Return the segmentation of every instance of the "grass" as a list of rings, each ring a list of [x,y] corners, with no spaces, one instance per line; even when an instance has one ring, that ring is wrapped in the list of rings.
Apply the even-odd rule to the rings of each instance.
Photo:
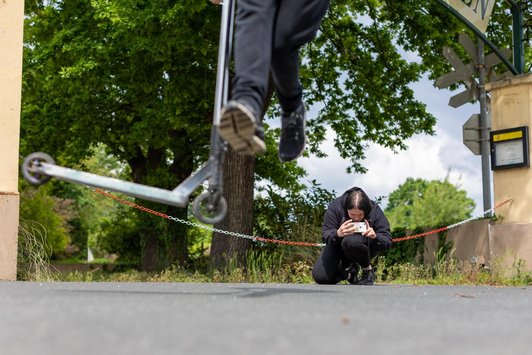
[[[106,271],[101,268],[86,272],[74,272],[63,274],[53,271],[49,261],[52,249],[42,241],[47,239],[42,234],[43,227],[26,221],[20,224],[18,266],[17,279],[29,281],[104,282],[193,282],[248,283],[281,283],[314,284],[311,274],[313,260],[306,258],[294,261],[293,255],[285,255],[281,253],[264,250],[252,250],[248,255],[246,265],[239,265],[233,260],[229,262],[227,267],[221,271],[210,268],[206,260],[188,268],[172,266],[158,273],[146,273],[131,269],[127,271],[114,272]],[[379,257],[376,263],[377,273],[377,282],[395,284],[466,285],[524,286],[532,286],[532,272],[526,271],[524,260],[516,260],[511,267],[505,267],[501,260],[495,260],[488,267],[459,261],[437,254],[436,262],[432,265],[408,263],[397,263],[389,265],[385,257]]]
[[[43,226],[36,222],[32,221],[21,220],[19,227],[18,247],[17,266],[17,279],[22,280],[49,281],[55,280],[56,276],[51,270],[49,263],[49,259],[52,253],[52,248],[42,241],[47,240],[44,234],[46,230]]]
[[[455,259],[447,259],[437,261],[432,265],[418,265],[409,263],[401,264],[397,264],[386,266],[385,260],[379,260],[383,268],[377,269],[378,279],[385,282],[395,284],[438,285],[482,285],[505,286],[532,286],[532,272],[525,271],[525,263],[521,260],[515,262],[511,268],[505,267],[501,260],[496,260],[488,266],[462,262]]]
[[[244,268],[231,265],[224,271],[214,270],[194,270],[173,266],[157,273],[148,273],[131,270],[123,272],[104,272],[100,270],[82,273],[77,272],[61,275],[55,274],[55,281],[78,282],[172,282],[207,283],[211,282],[226,283],[276,283],[313,284],[311,273],[312,265],[302,261],[291,263],[282,262],[278,254],[270,257],[261,254],[258,258],[250,260]],[[411,263],[397,264],[387,266],[385,258],[380,258],[377,264],[377,282],[394,284],[435,285],[481,285],[504,286],[532,286],[532,273],[524,271],[524,263],[520,261],[515,263],[511,269],[507,270],[499,264],[495,264],[488,268],[460,262],[453,259],[440,261],[432,265],[416,265]]]
[[[176,282],[207,283],[211,282],[220,283],[297,283],[301,284],[313,282],[310,272],[310,266],[302,262],[290,263],[292,264],[285,263],[281,264],[278,256],[265,260],[263,256],[256,259],[248,259],[246,267],[238,267],[233,264],[229,265],[227,269],[222,271],[210,269],[197,270],[187,269],[177,266],[173,266],[157,273],[152,273],[140,272],[136,270],[131,270],[123,272],[103,272],[99,270],[91,272],[75,272],[57,276],[57,281],[78,282]]]

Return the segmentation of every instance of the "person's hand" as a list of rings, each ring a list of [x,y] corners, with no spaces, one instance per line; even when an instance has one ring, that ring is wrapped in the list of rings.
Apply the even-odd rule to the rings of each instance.
[[[364,220],[366,224],[366,232],[363,233],[363,236],[373,239],[377,238],[376,237],[376,234],[373,228],[371,228],[367,220]]]
[[[216,5],[220,5],[222,4],[222,0],[210,0],[210,2]]]
[[[344,221],[337,231],[337,236],[341,238],[345,237],[345,236],[353,234],[355,231],[355,226],[351,219]]]

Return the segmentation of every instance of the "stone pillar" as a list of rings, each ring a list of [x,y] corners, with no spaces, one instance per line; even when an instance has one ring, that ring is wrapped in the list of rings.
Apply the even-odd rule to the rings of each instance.
[[[511,266],[515,261],[522,260],[526,261],[526,269],[532,270],[532,168],[528,167],[497,170],[493,171],[494,199],[495,203],[499,203],[509,199],[513,199],[512,203],[507,204],[497,209],[495,214],[501,217],[491,226],[490,241],[490,252],[493,257],[501,259],[506,266]],[[491,92],[492,130],[498,130],[525,126],[529,126],[529,134],[532,133],[532,75],[524,74],[507,79],[487,84],[486,89]],[[529,156],[532,156],[531,145],[529,141]]]
[[[0,7],[0,280],[15,280],[17,271],[17,244],[19,217],[18,173],[19,159],[19,138],[21,99],[23,36],[23,23],[24,1],[20,0],[0,0]]]

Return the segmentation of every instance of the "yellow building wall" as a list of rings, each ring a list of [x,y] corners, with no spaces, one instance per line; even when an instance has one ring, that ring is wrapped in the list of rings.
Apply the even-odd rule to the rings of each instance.
[[[515,265],[519,262],[525,261],[524,267],[525,271],[532,271],[532,169],[527,167],[493,171],[494,200],[499,203],[509,199],[513,201],[497,209],[496,214],[499,218],[490,228],[489,239],[490,259],[505,269],[507,273],[515,272]],[[492,122],[492,131],[525,126],[529,128],[529,135],[532,134],[532,75],[524,74],[509,79],[487,84],[486,88],[491,94]],[[531,145],[529,140],[529,158],[531,155]]]
[[[492,125],[493,131],[524,126],[528,126],[531,135],[532,111],[532,75],[528,74],[492,83],[486,85],[487,90],[491,93]],[[493,171],[494,201],[499,203],[509,199],[514,199],[513,203],[504,206],[497,210],[497,214],[505,218],[500,223],[532,223],[532,169],[527,167]],[[531,156],[531,146],[529,141],[529,156]]]
[[[21,98],[23,35],[23,22],[24,0],[1,0],[0,5],[0,280],[16,280],[18,222],[19,214],[18,175],[19,157],[19,137]]]

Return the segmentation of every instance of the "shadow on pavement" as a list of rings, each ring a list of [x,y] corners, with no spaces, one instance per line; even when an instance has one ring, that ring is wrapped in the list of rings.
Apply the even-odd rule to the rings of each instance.
[[[328,289],[309,289],[289,287],[278,287],[277,285],[267,286],[251,286],[247,287],[243,286],[227,286],[218,292],[216,284],[203,291],[201,290],[180,290],[178,285],[173,288],[169,288],[163,291],[159,290],[151,290],[147,289],[143,290],[135,289],[64,289],[55,290],[56,292],[65,293],[106,294],[116,294],[124,295],[126,294],[137,295],[141,294],[146,295],[181,295],[188,296],[192,295],[197,296],[220,296],[243,297],[247,298],[254,297],[267,297],[282,294],[313,294],[334,293],[341,292]]]

